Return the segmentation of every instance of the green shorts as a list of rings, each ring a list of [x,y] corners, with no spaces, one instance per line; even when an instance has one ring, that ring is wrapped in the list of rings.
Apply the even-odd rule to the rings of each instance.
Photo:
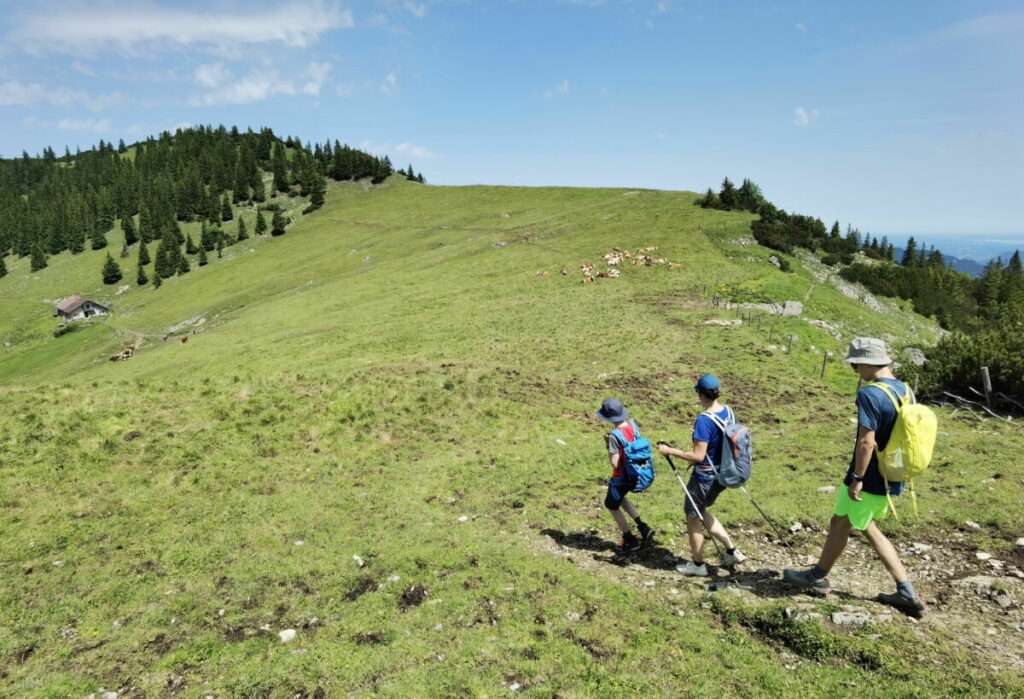
[[[862,501],[854,501],[849,497],[847,486],[841,484],[839,487],[834,514],[838,516],[846,516],[854,529],[863,530],[867,529],[873,519],[882,520],[887,516],[888,502],[886,497],[863,492],[859,493]]]

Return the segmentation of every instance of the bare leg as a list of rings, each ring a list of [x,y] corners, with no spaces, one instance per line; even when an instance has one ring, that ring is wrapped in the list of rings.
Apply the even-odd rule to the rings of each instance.
[[[622,533],[626,533],[630,531],[630,526],[621,511],[621,509],[609,510],[619,527]]]
[[[704,522],[713,537],[723,544],[728,549],[733,549],[733,544],[731,539],[721,523],[709,511],[704,511]]]
[[[634,506],[627,498],[623,498],[622,507],[631,518],[635,519],[638,517],[638,513]]]
[[[687,529],[691,552],[691,559],[696,563],[703,563],[704,558],[703,554],[704,538],[700,518],[687,516]]]
[[[845,516],[833,515],[831,519],[829,529],[817,566],[826,572],[830,571],[844,550],[848,542],[850,532],[852,528],[849,519]]]
[[[897,583],[908,581],[908,574],[891,542],[877,527],[873,520],[866,530],[865,534],[875,549],[886,568]]]

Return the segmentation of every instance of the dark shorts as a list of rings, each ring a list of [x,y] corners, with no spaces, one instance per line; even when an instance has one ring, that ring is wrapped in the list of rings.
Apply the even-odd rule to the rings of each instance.
[[[688,517],[699,518],[703,512],[713,505],[719,495],[725,488],[716,481],[699,481],[692,473],[687,485],[687,490],[690,495],[686,500],[684,511]],[[694,510],[693,503],[700,509],[700,513]]]
[[[632,490],[633,484],[623,477],[609,479],[608,489],[604,503],[607,509],[614,511],[619,509],[623,500]]]

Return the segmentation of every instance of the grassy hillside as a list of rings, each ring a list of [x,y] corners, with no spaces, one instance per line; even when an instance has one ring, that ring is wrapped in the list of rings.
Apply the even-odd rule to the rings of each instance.
[[[438,695],[829,694],[1020,694],[1019,607],[1007,609],[954,583],[984,574],[1009,595],[1022,595],[1010,568],[1024,564],[1019,547],[1024,440],[1016,426],[943,412],[937,465],[921,488],[922,516],[884,525],[900,547],[929,542],[934,558],[906,558],[935,613],[917,625],[869,601],[891,584],[864,542],[855,540],[832,576],[841,600],[818,603],[779,588],[777,570],[818,552],[834,496],[818,489],[838,483],[850,454],[855,376],[833,356],[822,371],[822,351],[838,352],[854,334],[889,335],[900,343],[932,338],[926,321],[894,308],[883,316],[821,282],[795,262],[790,275],[768,263],[769,250],[732,244],[747,235],[749,215],[700,210],[688,192],[419,186],[395,179],[382,186],[335,185],[323,210],[297,220],[282,238],[253,238],[183,277],[116,295],[98,279],[104,251],[52,257],[49,268],[30,275],[27,260],[6,259],[11,273],[0,284],[0,382],[0,454],[0,680],[16,696],[84,696],[102,687],[129,696]],[[781,524],[802,523],[793,552],[770,543],[769,529],[739,492],[725,494],[716,510],[751,557],[733,588],[716,592],[674,573],[675,555],[686,555],[680,492],[667,469],[636,504],[659,531],[657,546],[623,562],[610,554],[615,527],[601,503],[608,469],[595,410],[605,396],[621,396],[652,438],[684,443],[698,409],[691,388],[694,377],[709,370],[722,377],[725,398],[754,430],[758,458],[751,492]],[[74,292],[114,306],[111,319],[54,339],[53,301]],[[658,247],[652,254],[683,265],[622,266],[621,277],[580,284],[579,266],[615,248]],[[804,318],[765,316],[738,326],[703,325],[739,313],[711,303],[716,296],[728,301],[804,301]],[[827,618],[845,604],[872,615],[865,626],[835,626]],[[112,363],[106,357],[139,338],[143,343],[131,361]],[[981,549],[1004,562],[999,570],[974,556]],[[807,319],[829,321],[840,339]]]

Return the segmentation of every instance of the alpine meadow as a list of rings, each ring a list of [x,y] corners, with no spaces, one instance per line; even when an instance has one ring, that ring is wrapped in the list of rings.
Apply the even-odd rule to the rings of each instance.
[[[1024,548],[1019,506],[1024,493],[1024,435],[1006,411],[935,405],[940,431],[932,467],[916,486],[919,514],[905,501],[880,526],[897,547],[930,610],[916,620],[873,601],[892,582],[864,537],[855,535],[832,575],[835,594],[820,600],[783,586],[781,569],[814,563],[854,444],[857,377],[841,359],[856,335],[886,338],[908,382],[930,380],[903,349],[929,351],[949,334],[907,300],[874,296],[798,245],[781,252],[758,244],[750,230],[759,213],[697,206],[697,193],[630,189],[439,186],[347,146],[344,152],[369,170],[333,170],[337,150],[261,134],[199,128],[125,146],[2,164],[35,173],[7,189],[7,222],[0,290],[0,524],[0,693],[6,696],[228,697],[431,696],[842,696],[1024,696]],[[715,509],[749,559],[733,571],[709,554],[710,578],[683,578],[674,566],[687,553],[682,493],[663,459],[651,489],[632,497],[656,533],[653,544],[627,557],[615,554],[615,529],[603,505],[608,459],[596,410],[608,395],[623,399],[649,439],[687,445],[698,406],[692,384],[705,372],[721,378],[722,395],[754,435],[754,468],[748,488],[780,533],[738,491],[725,492]],[[59,323],[53,309],[73,294],[108,308],[110,314]],[[858,264],[896,264],[851,251]],[[74,184],[79,167],[102,185]],[[63,213],[47,214],[46,201],[64,201]]]

